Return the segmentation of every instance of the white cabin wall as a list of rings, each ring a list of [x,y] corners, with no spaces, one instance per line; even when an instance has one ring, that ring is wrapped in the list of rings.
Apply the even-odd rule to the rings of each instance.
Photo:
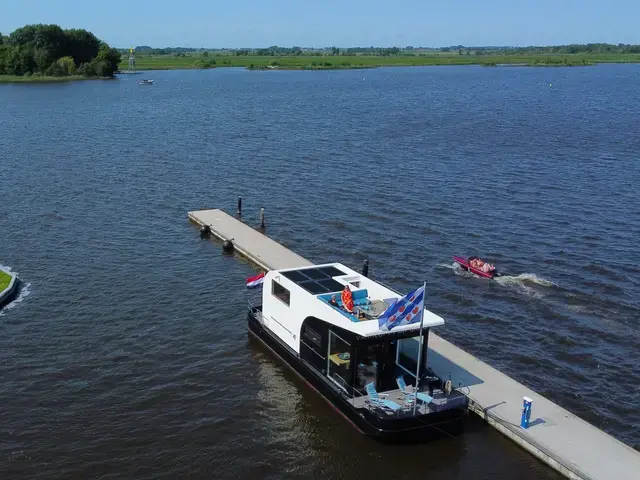
[[[299,353],[300,349],[300,333],[302,321],[304,317],[300,318],[300,312],[304,313],[305,309],[304,300],[308,301],[308,297],[301,296],[296,290],[300,288],[278,272],[270,272],[265,278],[263,289],[263,316],[266,326],[284,342],[295,351]],[[290,292],[290,302],[289,306],[272,294],[272,281],[274,280]]]

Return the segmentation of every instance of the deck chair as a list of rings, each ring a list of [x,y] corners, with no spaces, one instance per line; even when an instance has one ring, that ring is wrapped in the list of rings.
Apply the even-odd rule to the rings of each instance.
[[[384,409],[388,409],[394,411],[400,410],[401,406],[394,402],[390,400],[382,399],[376,390],[373,383],[370,383],[365,386],[366,391],[368,395],[372,406],[377,407]]]
[[[401,392],[405,398],[409,397],[416,398],[421,401],[425,403],[430,403],[433,399],[432,397],[424,393],[416,392],[415,387],[411,388],[411,391],[407,391],[407,386],[402,375],[396,378],[396,382]]]

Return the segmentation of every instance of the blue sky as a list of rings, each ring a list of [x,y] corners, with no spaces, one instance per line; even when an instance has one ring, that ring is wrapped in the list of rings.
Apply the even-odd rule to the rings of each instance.
[[[640,43],[640,28],[636,25],[640,14],[640,0],[483,0],[421,0],[327,0],[310,2],[302,0],[179,0],[113,0],[97,3],[85,0],[1,0],[0,31],[6,35],[16,28],[29,23],[55,23],[65,28],[86,28],[113,46],[124,47],[131,45],[209,47],[265,47],[270,45],[291,46],[395,46],[502,45],[541,45],[597,42],[620,43]]]

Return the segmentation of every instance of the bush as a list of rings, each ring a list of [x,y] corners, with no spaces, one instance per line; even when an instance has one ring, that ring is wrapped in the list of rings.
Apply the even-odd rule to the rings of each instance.
[[[110,65],[105,61],[100,60],[96,61],[95,59],[91,62],[95,71],[95,76],[102,77],[111,77],[113,72]]]
[[[63,67],[57,62],[52,62],[50,66],[44,72],[45,76],[61,77],[67,75]]]
[[[69,56],[66,56],[61,58],[57,60],[57,62],[64,71],[65,75],[69,76],[75,74],[76,70],[75,62],[73,58]]]
[[[77,69],[76,73],[83,76],[90,77],[94,77],[96,76],[96,72],[95,65],[90,62],[86,62],[88,63],[84,63]]]

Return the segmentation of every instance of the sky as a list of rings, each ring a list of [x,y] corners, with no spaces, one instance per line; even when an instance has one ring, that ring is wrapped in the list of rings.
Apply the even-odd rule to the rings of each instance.
[[[172,46],[218,48],[266,47],[271,45],[313,47],[336,46],[433,46],[546,45],[596,42],[640,44],[640,28],[636,25],[640,14],[640,0],[448,0],[324,0],[311,2],[307,0],[179,0],[113,0],[97,3],[85,0],[0,0],[0,32],[5,35],[26,24],[53,23],[65,28],[85,28],[114,47],[145,45],[156,47]]]

